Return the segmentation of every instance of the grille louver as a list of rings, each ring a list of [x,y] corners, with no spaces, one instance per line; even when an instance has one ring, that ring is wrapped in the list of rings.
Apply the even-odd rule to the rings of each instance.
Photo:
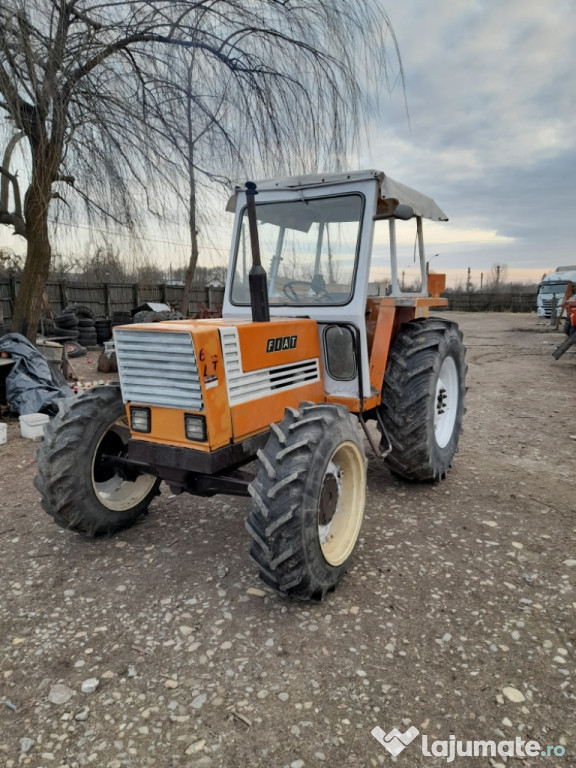
[[[220,329],[230,405],[235,405],[253,400],[274,393],[279,390],[292,388],[307,383],[311,383],[319,380],[319,364],[318,359],[312,359],[290,364],[276,366],[249,372],[243,372],[237,328]]]
[[[129,402],[184,410],[201,411],[204,407],[195,355],[190,333],[186,332],[143,331],[133,330],[116,330],[114,334],[118,366],[124,402]]]

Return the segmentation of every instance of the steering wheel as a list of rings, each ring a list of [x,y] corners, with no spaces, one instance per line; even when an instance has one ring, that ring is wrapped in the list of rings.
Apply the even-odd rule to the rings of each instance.
[[[319,297],[320,301],[327,302],[331,302],[331,297],[325,288],[314,284],[313,282],[302,280],[296,280],[286,283],[282,288],[282,290],[288,299],[297,303],[302,303],[302,298],[296,291],[294,286],[303,286],[313,290],[317,297]]]

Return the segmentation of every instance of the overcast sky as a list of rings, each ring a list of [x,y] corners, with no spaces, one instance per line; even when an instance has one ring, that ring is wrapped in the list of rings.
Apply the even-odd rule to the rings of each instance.
[[[404,68],[409,121],[399,87],[385,101],[382,120],[362,161],[433,197],[449,216],[448,224],[426,226],[427,255],[440,254],[430,265],[438,272],[471,266],[475,281],[497,261],[509,266],[509,278],[530,279],[564,264],[576,264],[576,0],[406,0],[394,3],[383,0],[397,38]]]
[[[467,266],[472,268],[472,281],[477,285],[495,263],[508,264],[508,279],[536,280],[559,265],[576,263],[576,0],[401,0],[381,0],[395,31],[403,63],[407,101],[398,82],[389,96],[383,84],[382,116],[371,133],[370,147],[352,164],[366,168],[376,168],[434,198],[451,220],[446,224],[428,224],[425,230],[427,254],[435,271],[446,271],[451,285],[465,278]],[[179,266],[187,260],[186,238],[181,236],[182,244],[149,245],[157,250],[159,260]],[[205,250],[201,262],[225,261],[229,226],[220,246]],[[6,228],[0,228],[0,244],[21,249]],[[390,40],[391,80],[398,69]],[[63,230],[67,242],[73,233]],[[227,201],[221,195],[221,210]]]

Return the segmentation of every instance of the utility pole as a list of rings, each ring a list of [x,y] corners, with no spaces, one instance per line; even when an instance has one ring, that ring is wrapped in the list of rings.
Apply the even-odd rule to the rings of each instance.
[[[482,293],[483,285],[483,272],[481,272],[480,279],[480,290]]]

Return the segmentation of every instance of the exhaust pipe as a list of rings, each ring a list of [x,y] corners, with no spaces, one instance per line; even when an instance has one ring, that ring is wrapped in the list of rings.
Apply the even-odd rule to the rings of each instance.
[[[266,272],[261,264],[260,251],[255,204],[256,184],[252,182],[246,182],[246,189],[247,209],[252,257],[252,266],[249,273],[249,286],[252,318],[254,322],[270,322],[267,280]]]

